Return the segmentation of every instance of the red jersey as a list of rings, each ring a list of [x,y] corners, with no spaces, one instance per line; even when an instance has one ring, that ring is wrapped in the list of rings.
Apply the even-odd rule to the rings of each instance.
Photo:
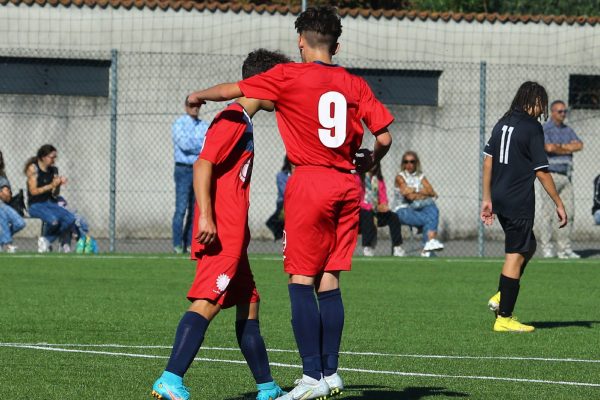
[[[248,225],[249,191],[254,152],[253,131],[253,126],[250,118],[241,105],[237,103],[232,103],[216,116],[207,132],[203,148],[198,157],[214,164],[211,188],[213,215],[217,230],[217,238],[213,243],[207,246],[197,242],[195,238],[198,231],[198,222],[199,210],[196,203],[193,220],[192,259],[197,259],[196,253],[215,255],[220,254],[239,258],[249,242],[250,236]]]
[[[274,101],[279,130],[291,163],[298,166],[307,165],[331,167],[347,171],[354,170],[353,159],[362,142],[363,132],[362,120],[371,132],[377,132],[392,123],[394,119],[390,112],[376,99],[367,83],[361,78],[351,74],[343,67],[314,62],[279,64],[268,71],[239,82],[239,86],[245,97]]]

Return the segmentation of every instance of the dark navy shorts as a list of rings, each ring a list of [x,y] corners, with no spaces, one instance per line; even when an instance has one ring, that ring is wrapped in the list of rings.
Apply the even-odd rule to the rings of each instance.
[[[513,219],[505,217],[501,215],[497,215],[499,221],[505,234],[505,253],[519,253],[523,254],[528,252],[536,247],[536,239],[533,231],[534,219]]]

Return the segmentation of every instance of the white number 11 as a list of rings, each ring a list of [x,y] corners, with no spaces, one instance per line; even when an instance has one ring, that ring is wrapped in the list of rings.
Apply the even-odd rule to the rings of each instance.
[[[504,164],[508,164],[508,160],[510,144],[513,131],[515,127],[504,125],[502,129],[501,145],[500,150],[500,155],[499,162]],[[508,137],[507,135],[508,132]]]
[[[322,95],[319,101],[318,110],[319,122],[323,128],[318,129],[319,137],[320,141],[327,147],[332,148],[338,148],[343,144],[346,138],[347,102],[344,96],[338,92],[330,91]],[[332,111],[332,104],[333,106],[333,114]]]

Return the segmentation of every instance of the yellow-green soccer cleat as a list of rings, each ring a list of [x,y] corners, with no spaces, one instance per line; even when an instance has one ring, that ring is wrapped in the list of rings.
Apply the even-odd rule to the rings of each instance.
[[[494,324],[493,329],[496,332],[504,332],[525,333],[532,332],[536,329],[532,326],[523,324],[518,321],[516,317],[504,317],[498,316]]]
[[[500,297],[501,295],[499,291],[496,294],[489,299],[488,304],[489,309],[496,315],[496,318],[498,315],[499,308],[500,302]]]

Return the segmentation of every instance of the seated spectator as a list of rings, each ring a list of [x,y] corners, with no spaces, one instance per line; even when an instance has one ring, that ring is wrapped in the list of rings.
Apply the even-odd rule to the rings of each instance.
[[[47,144],[38,149],[37,156],[28,160],[25,165],[25,173],[27,177],[27,185],[30,217],[41,219],[48,227],[38,241],[38,252],[42,253],[50,251],[50,246],[53,241],[74,229],[76,218],[71,212],[60,206],[57,202],[61,186],[67,183],[67,179],[63,176],[59,176],[58,169],[54,166],[57,156],[57,152],[54,146]]]
[[[400,171],[396,177],[394,193],[395,195],[395,205],[394,210],[398,216],[400,223],[406,225],[421,228],[423,232],[423,239],[422,237],[423,249],[420,255],[427,257],[432,256],[431,252],[443,250],[444,246],[441,242],[437,240],[437,233],[439,221],[439,211],[435,203],[434,198],[438,196],[429,182],[422,172],[420,162],[417,154],[413,151],[406,151],[403,156]]]
[[[61,244],[61,250],[65,253],[69,253],[71,250],[71,242],[74,235],[78,248],[85,244],[85,240],[89,233],[89,226],[86,219],[78,212],[78,210],[70,206],[65,198],[59,195],[56,199],[58,205],[70,212],[75,216],[76,220],[71,230],[64,233],[60,238]]]
[[[599,175],[595,178],[594,183],[594,202],[592,210],[593,217],[594,215],[595,224],[600,225],[600,175]]]
[[[362,236],[363,254],[370,257],[374,255],[374,250],[377,240],[377,227],[389,226],[393,249],[393,256],[401,257],[405,256],[405,252],[402,246],[401,226],[396,214],[390,210],[387,197],[386,187],[379,162],[370,171],[364,174],[356,174],[355,176],[361,191],[361,199],[359,219],[360,232]]]
[[[284,221],[284,210],[283,206],[285,189],[288,180],[294,168],[287,157],[285,155],[283,165],[280,171],[276,175],[276,182],[278,194],[276,202],[276,211],[270,216],[266,222],[266,226],[270,229],[274,236],[274,240],[278,240],[283,237]]]
[[[5,174],[5,165],[2,152],[0,150],[0,252],[5,251],[8,253],[15,253],[17,249],[17,246],[13,245],[13,235],[25,227],[25,223],[21,215],[9,205],[13,197],[10,183]]]

